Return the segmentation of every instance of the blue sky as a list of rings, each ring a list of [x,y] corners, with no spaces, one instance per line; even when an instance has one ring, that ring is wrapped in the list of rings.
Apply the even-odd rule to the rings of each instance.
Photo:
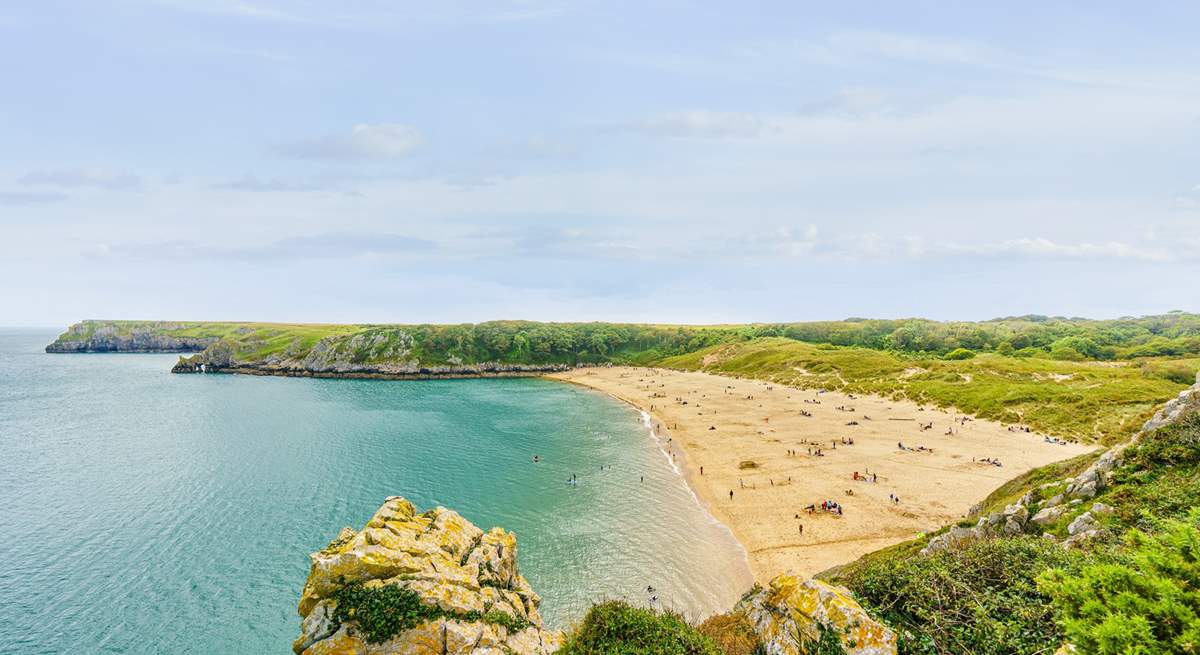
[[[142,0],[79,3],[41,0],[0,5],[0,325],[60,325],[82,318],[132,318],[440,322],[496,319],[728,322],[915,316],[973,320],[1027,312],[1105,317],[1200,308],[1200,8],[1196,3],[935,3],[465,2]]]

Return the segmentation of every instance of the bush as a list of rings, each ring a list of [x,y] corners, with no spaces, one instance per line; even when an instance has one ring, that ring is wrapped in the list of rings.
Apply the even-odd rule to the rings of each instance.
[[[621,601],[609,601],[592,607],[574,633],[570,634],[559,655],[723,655],[712,640],[687,623],[678,615],[633,607]]]
[[[1051,568],[1073,570],[1084,564],[1084,555],[1032,537],[985,540],[919,557],[910,557],[899,550],[895,556],[871,559],[849,571],[843,580],[867,609],[897,631],[901,655],[945,655],[949,654],[1000,655],[1044,653],[1047,645],[1061,643],[1062,631],[1054,621],[1049,597],[1034,584],[1036,576]]]
[[[708,637],[724,655],[759,655],[762,651],[762,645],[751,624],[742,614],[732,613],[711,616],[696,629],[702,634]]]
[[[1039,585],[1050,595],[1061,614],[1061,625],[1068,639],[1083,655],[1157,655],[1196,653],[1200,648],[1200,557],[1200,510],[1193,510],[1188,521],[1168,521],[1162,533],[1152,536],[1137,530],[1127,532],[1128,561],[1088,566],[1077,576],[1061,570],[1050,570],[1039,578]]]
[[[332,598],[337,602],[334,618],[338,623],[353,621],[369,643],[383,642],[421,623],[437,617],[439,608],[423,604],[419,595],[410,589],[394,585],[369,588],[355,582],[338,589]]]
[[[974,358],[976,354],[974,351],[963,348],[957,348],[947,353],[943,356],[943,359],[950,360],[964,360]]]

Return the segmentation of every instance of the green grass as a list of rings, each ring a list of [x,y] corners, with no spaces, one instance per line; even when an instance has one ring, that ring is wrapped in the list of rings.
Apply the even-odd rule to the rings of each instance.
[[[926,359],[861,348],[814,345],[781,338],[763,338],[745,342],[720,345],[663,360],[662,366],[764,380],[800,387],[879,395],[957,409],[977,416],[1010,424],[1024,424],[1042,432],[1066,438],[1112,443],[1125,439],[1151,415],[1156,407],[1186,387],[1163,369],[1119,362],[1073,362],[983,354],[964,360]]]

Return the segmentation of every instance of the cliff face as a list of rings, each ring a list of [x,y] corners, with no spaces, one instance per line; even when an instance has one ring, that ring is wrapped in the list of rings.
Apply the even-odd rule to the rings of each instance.
[[[485,532],[454,512],[441,507],[421,514],[405,498],[391,497],[359,533],[347,528],[326,548],[311,555],[312,567],[299,604],[301,632],[292,649],[301,655],[379,655],[403,653],[409,655],[532,655],[553,652],[561,643],[563,634],[544,628],[538,610],[540,599],[517,569],[515,536],[497,527]]]
[[[201,351],[218,340],[214,337],[177,336],[169,333],[176,325],[162,322],[137,326],[123,327],[115,324],[90,321],[83,321],[73,325],[44,349],[49,353],[82,353],[115,352],[156,353],[194,352]]]
[[[246,349],[229,340],[217,341],[197,355],[181,359],[172,370],[177,373],[220,372],[316,377],[385,378],[393,379],[418,378],[512,376],[532,375],[565,370],[571,367],[561,364],[508,364],[493,362],[465,363],[452,356],[447,364],[431,365],[421,363],[412,334],[403,328],[378,327],[347,334],[337,334],[325,336],[309,347],[295,340],[286,348],[263,355],[256,351],[243,355]]]

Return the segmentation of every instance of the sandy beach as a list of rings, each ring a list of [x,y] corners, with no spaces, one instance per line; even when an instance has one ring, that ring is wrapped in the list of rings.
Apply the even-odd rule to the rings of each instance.
[[[1092,445],[1047,443],[1043,435],[941,409],[876,397],[798,389],[763,382],[698,373],[642,368],[614,367],[581,369],[549,376],[603,391],[649,413],[659,437],[666,440],[691,486],[716,518],[727,524],[747,550],[753,575],[762,582],[785,570],[810,575],[956,521],[999,486],[1029,469],[1088,452]],[[841,510],[823,511],[824,501],[836,502]]]

